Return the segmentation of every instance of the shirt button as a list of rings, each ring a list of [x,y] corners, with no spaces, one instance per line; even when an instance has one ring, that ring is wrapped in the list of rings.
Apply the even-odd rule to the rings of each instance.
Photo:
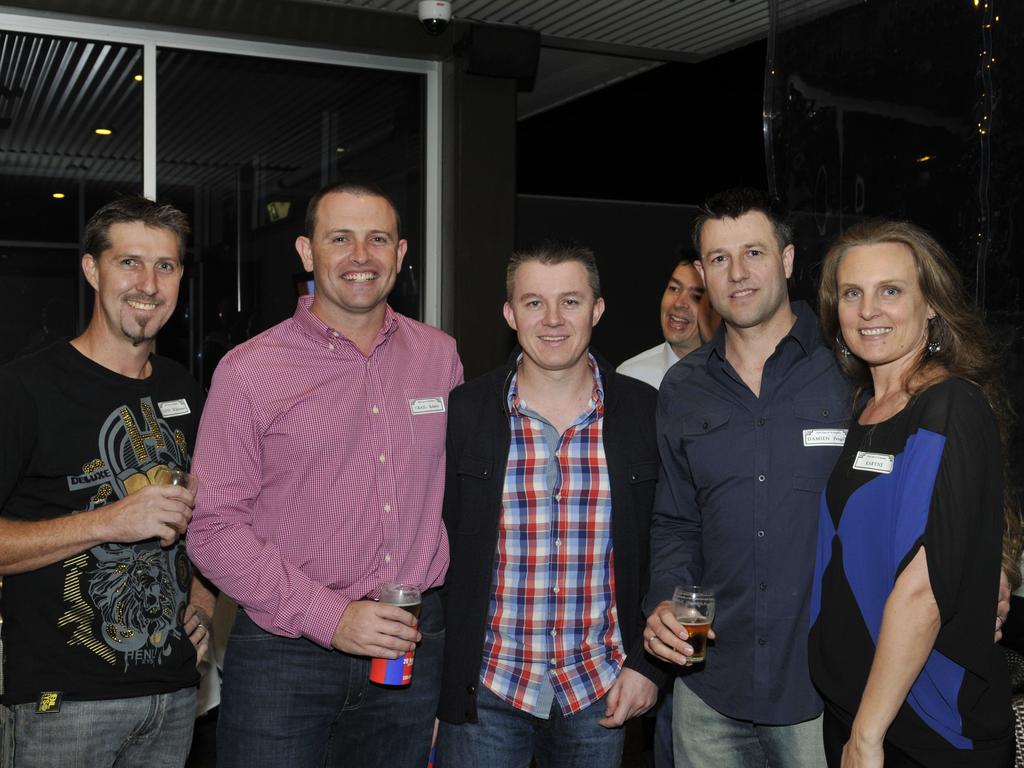
[[[335,345],[332,343],[331,342],[328,346],[330,350],[334,350],[335,349]]]
[[[390,554],[386,554],[384,558],[384,562],[388,564],[391,560],[391,558]]]
[[[824,409],[822,412],[822,416],[824,417],[828,417],[830,412],[828,409]]]
[[[339,337],[337,336],[339,335],[337,331],[333,331],[332,329],[331,333],[331,336],[335,338]]]
[[[384,453],[381,453],[378,458],[381,463],[385,463],[386,462],[386,458]]]
[[[550,664],[552,667],[556,666],[556,660],[555,658],[551,658],[550,660]]]
[[[550,632],[550,634],[552,637],[556,637],[557,635],[557,630],[552,629]]]
[[[371,410],[373,414],[379,414],[379,410],[378,406],[374,405]]]
[[[472,694],[470,695],[475,694],[476,690],[476,689],[475,685],[468,685],[466,688],[467,693]]]
[[[390,504],[386,503],[383,506],[383,511],[386,513],[390,513],[391,509],[391,508]]]
[[[557,586],[552,589],[553,593],[558,594],[560,590],[559,589]]]
[[[763,581],[759,583],[759,589],[764,592],[767,588],[767,584]]]
[[[763,474],[759,474],[761,475],[758,475],[758,481],[760,482],[764,482],[766,478],[767,477]]]
[[[759,645],[763,646],[767,644],[767,642],[766,638],[762,637],[758,639],[758,641]]]
[[[766,422],[765,418],[761,417],[762,418],[759,418],[757,422],[758,426],[764,426],[765,422]]]
[[[556,539],[555,542],[555,547],[560,549],[561,543],[560,539]]]
[[[761,530],[757,531],[757,537],[762,539],[765,535],[765,531],[764,530]]]

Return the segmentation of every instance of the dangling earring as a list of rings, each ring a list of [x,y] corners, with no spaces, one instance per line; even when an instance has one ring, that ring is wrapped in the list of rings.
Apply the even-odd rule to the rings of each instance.
[[[926,349],[926,356],[932,356],[940,352],[942,348],[940,343],[938,340],[931,338],[932,331],[934,330],[934,322],[937,316],[933,316],[928,319],[929,340]]]
[[[841,339],[839,334],[837,331],[835,338],[835,342],[838,348],[838,352],[842,357],[846,358],[850,357],[852,353],[849,349]]]

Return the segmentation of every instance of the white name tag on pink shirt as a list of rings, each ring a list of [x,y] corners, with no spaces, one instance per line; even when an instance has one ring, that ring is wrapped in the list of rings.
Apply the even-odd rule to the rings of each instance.
[[[163,417],[167,418],[184,415],[189,415],[191,411],[186,399],[182,398],[177,400],[158,402],[158,407]]]
[[[855,460],[853,464],[853,468],[882,474],[888,474],[892,472],[894,465],[894,455],[858,451]]]
[[[411,414],[418,415],[433,413],[440,413],[445,412],[445,406],[443,397],[424,397],[426,398],[409,399]]]
[[[847,433],[847,429],[803,429],[803,446],[807,447],[812,446],[844,446]]]

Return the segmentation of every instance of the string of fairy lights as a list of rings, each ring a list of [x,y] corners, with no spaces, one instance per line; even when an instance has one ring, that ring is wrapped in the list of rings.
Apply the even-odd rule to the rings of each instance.
[[[984,309],[986,297],[986,268],[991,239],[989,192],[991,160],[991,140],[993,105],[992,69],[996,61],[993,42],[993,26],[999,22],[999,16],[995,14],[995,0],[970,0],[981,15],[981,38],[978,68],[981,92],[978,104],[978,116],[977,127],[979,147],[978,202],[978,218],[975,273],[975,304],[980,309]]]

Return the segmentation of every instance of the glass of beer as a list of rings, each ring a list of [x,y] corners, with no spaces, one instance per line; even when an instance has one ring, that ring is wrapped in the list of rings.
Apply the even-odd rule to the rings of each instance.
[[[674,591],[673,600],[673,612],[675,617],[687,631],[689,636],[687,641],[692,647],[694,652],[690,659],[692,663],[696,664],[705,662],[707,647],[707,635],[714,617],[715,609],[715,599],[712,590],[699,586],[677,586]]]
[[[406,686],[411,684],[415,651],[411,650],[403,656],[396,659],[374,658],[371,662],[369,680],[375,683],[388,686]],[[382,586],[380,602],[400,607],[413,614],[418,620],[421,607],[421,591],[416,587],[394,583],[387,583]]]
[[[194,476],[182,469],[171,469],[164,466],[158,467],[153,479],[154,484],[161,485],[169,485],[185,487],[194,493],[196,484]]]

